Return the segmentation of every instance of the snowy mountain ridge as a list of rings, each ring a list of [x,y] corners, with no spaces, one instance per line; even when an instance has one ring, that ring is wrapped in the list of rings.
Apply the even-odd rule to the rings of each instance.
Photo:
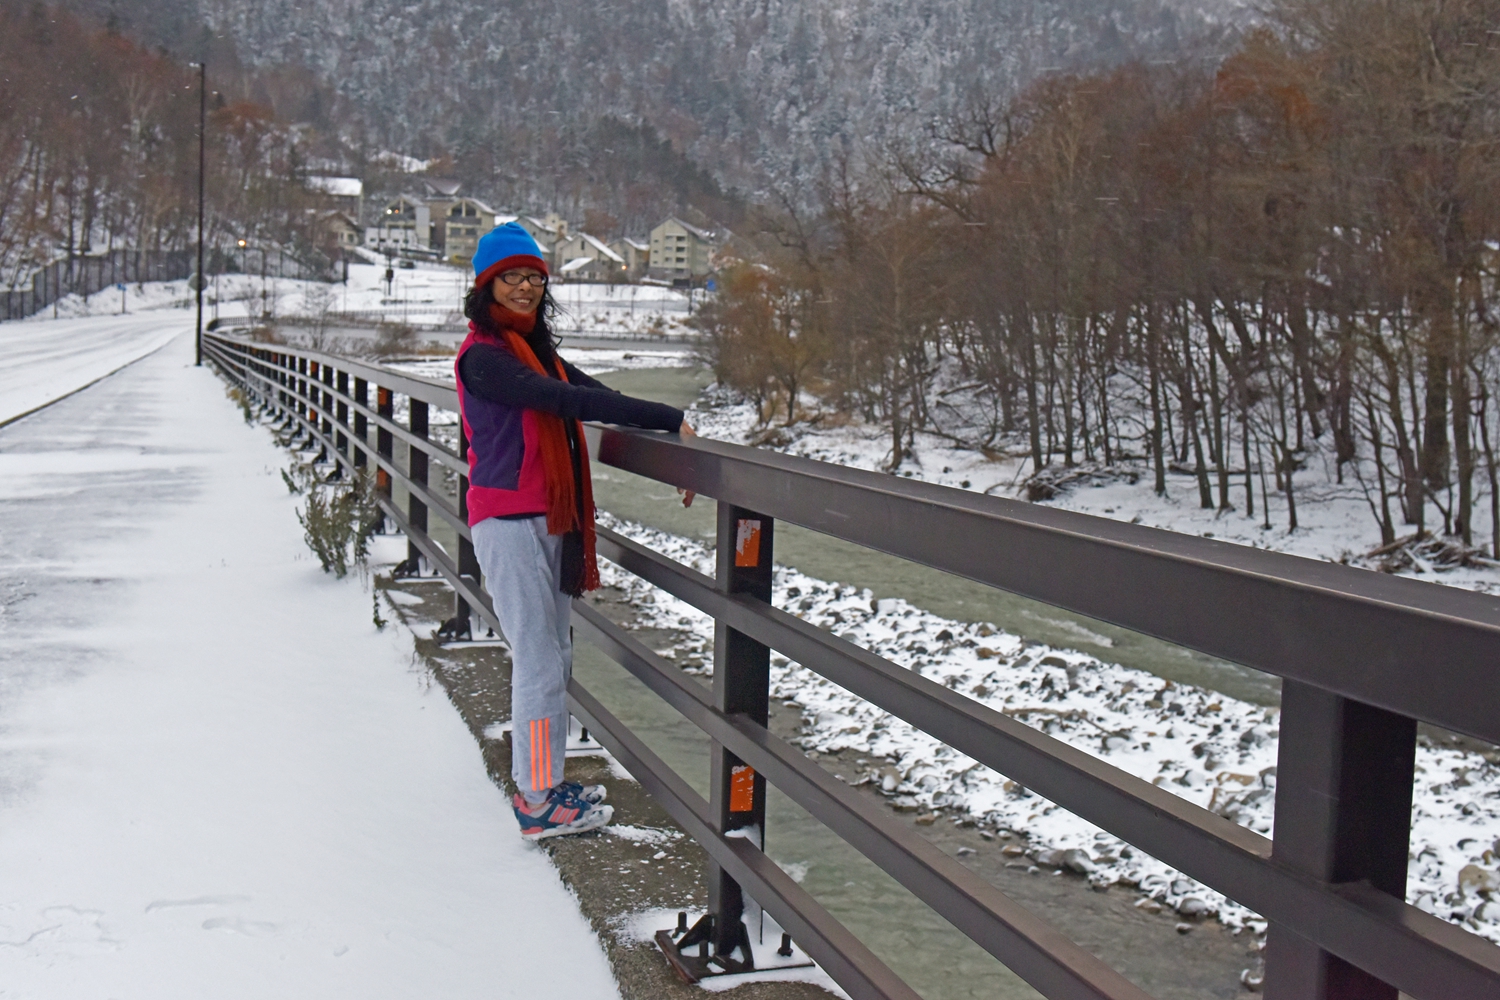
[[[747,193],[804,186],[844,156],[855,158],[921,135],[932,120],[961,110],[972,98],[1002,96],[1042,73],[1107,65],[1133,58],[1180,59],[1217,51],[1251,18],[1241,0],[1038,0],[1009,4],[978,0],[916,5],[889,0],[642,0],[544,5],[468,0],[321,0],[183,0],[198,4],[198,16],[254,64],[299,64],[314,70],[365,113],[371,144],[427,156],[447,152],[464,175],[491,177],[496,198],[573,166],[575,186],[608,171],[608,149],[590,148],[594,124],[604,117],[649,126],[727,185]],[[142,5],[133,15],[143,30],[154,15]],[[559,210],[567,209],[568,190],[555,190]]]

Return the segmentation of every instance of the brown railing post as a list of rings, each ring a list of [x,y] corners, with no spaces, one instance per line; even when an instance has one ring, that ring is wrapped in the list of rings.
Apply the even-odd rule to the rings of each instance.
[[[307,391],[308,362],[306,358],[298,356],[296,360],[296,370],[299,377],[295,380],[296,406],[300,417],[303,413],[304,401]],[[314,418],[314,414],[309,410],[306,414],[307,421],[311,422]]]
[[[368,418],[362,409],[356,409],[354,416],[354,438],[357,443],[353,451],[353,464],[360,469],[367,467],[367,456],[364,448],[358,446],[362,444],[368,446]],[[368,393],[368,380],[356,377],[354,381],[354,399],[360,408],[369,406]]]
[[[321,368],[321,381],[324,387],[320,393],[322,414],[320,425],[323,434],[327,437],[333,436],[334,430],[334,422],[331,412],[334,406],[333,388],[334,384],[334,369],[325,363]]]
[[[428,455],[423,449],[415,445],[408,445],[408,476],[414,484],[424,487],[428,485]],[[408,396],[410,411],[409,425],[412,434],[419,439],[426,439],[429,431],[429,404]],[[427,505],[413,492],[408,490],[408,521],[413,530],[424,534],[428,531]],[[409,539],[407,560],[396,568],[395,575],[420,575],[420,551],[415,543]]]
[[[376,453],[387,462],[393,461],[393,436],[391,431],[383,426],[377,426],[376,437]],[[377,414],[386,421],[391,421],[394,415],[393,394],[389,388],[377,387]],[[377,490],[389,499],[392,492],[392,480],[389,472],[384,466],[377,469],[376,484]]]
[[[283,388],[283,398],[284,412],[288,419],[292,419],[295,427],[295,415],[297,411],[297,404],[295,398],[295,359],[290,353],[282,353],[281,358],[282,371],[281,380]]]
[[[1342,697],[1304,683],[1283,680],[1272,859],[1326,883],[1368,882],[1375,888],[1405,901],[1415,755],[1416,721]],[[1265,993],[1267,1000],[1396,1000],[1399,990],[1324,951],[1312,942],[1272,922],[1266,948]]]
[[[318,413],[319,407],[326,407],[328,400],[320,386],[326,375],[323,364],[309,361],[308,365],[307,398],[307,418],[314,432],[320,432],[326,436],[330,430],[329,421]],[[318,454],[314,461],[314,465],[330,458],[326,446],[320,443]]]
[[[472,638],[471,607],[459,591],[455,587],[455,609],[453,617],[441,626],[439,633],[442,637],[453,640]],[[458,571],[460,576],[468,579],[478,586],[480,582],[481,572],[472,541],[460,533],[458,540]],[[467,522],[468,513],[467,500],[468,477],[460,473],[458,484],[458,511],[460,518]],[[460,422],[458,444],[458,455],[461,461],[468,461],[468,438]]]
[[[770,603],[772,584],[773,520],[721,500],[717,506],[717,587],[726,593],[743,594]],[[717,621],[715,628],[713,695],[716,706],[721,712],[739,714],[764,727],[768,722],[769,698],[769,647]],[[764,849],[765,813],[765,779],[715,740],[711,745],[710,806],[720,832],[743,831],[756,846]],[[743,922],[744,902],[742,887],[719,866],[710,862],[708,886],[714,953],[725,957],[741,947],[746,961],[751,959],[749,942]]]
[[[349,412],[348,398],[349,384],[349,377],[347,372],[340,370],[336,373],[335,415],[338,428],[336,439],[336,446],[339,452],[345,455],[349,454],[348,422]]]

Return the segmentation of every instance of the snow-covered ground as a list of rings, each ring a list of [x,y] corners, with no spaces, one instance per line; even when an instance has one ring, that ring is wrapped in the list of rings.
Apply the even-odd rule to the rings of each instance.
[[[690,303],[686,294],[673,289],[647,285],[559,284],[552,290],[563,312],[556,327],[562,332],[585,333],[591,336],[680,337],[689,335],[691,331],[687,324],[691,313],[702,300],[702,292],[695,292],[695,303]]]
[[[292,326],[327,313],[335,325],[405,323],[424,328],[462,328],[466,322],[460,315],[463,298],[474,275],[466,268],[422,262],[409,269],[397,267],[388,291],[384,263],[350,263],[347,285],[245,274],[212,275],[205,293],[205,321],[218,319],[225,323],[243,323],[270,313],[274,321]],[[562,310],[556,327],[562,333],[585,333],[592,337],[686,337],[690,303],[684,292],[655,285],[609,285],[557,282],[552,291]],[[188,306],[195,298],[186,281],[129,284],[123,298],[126,312]],[[110,288],[85,299],[74,294],[58,301],[55,311],[59,317],[106,316],[122,312],[122,294]],[[54,310],[49,308],[37,317],[53,318]]]
[[[141,358],[193,327],[193,315],[177,311],[54,320],[42,317],[0,324],[0,426]]]
[[[396,268],[389,292],[384,277],[384,264],[350,264],[348,283],[331,285],[287,279],[262,279],[254,275],[223,275],[209,288],[217,306],[215,314],[230,322],[269,313],[290,323],[326,311],[354,320],[403,322],[423,327],[463,327],[460,307],[474,275],[466,268],[418,262],[412,269]],[[681,336],[687,332],[688,302],[684,293],[657,286],[631,285],[613,286],[558,282],[552,291],[562,309],[557,326],[560,332],[586,332],[591,336]]]
[[[212,369],[192,367],[192,338],[182,337],[102,382],[0,430],[0,899],[0,993],[8,997],[531,997],[563,969],[570,996],[618,996],[602,950],[545,855],[521,841],[504,795],[489,781],[473,740],[445,695],[417,665],[409,633],[372,624],[370,592],[357,580],[326,577],[307,550],[279,471],[287,459],[263,428],[245,425]],[[76,338],[115,322],[102,319],[70,322]],[[182,330],[185,313],[161,315],[162,335]],[[60,376],[69,366],[43,359],[36,373]],[[47,335],[48,321],[0,327]],[[77,365],[78,384],[94,376]]]
[[[76,294],[65,296],[25,322],[42,322],[55,319],[132,315],[145,311],[155,311],[167,309],[187,309],[195,305],[195,295],[186,280],[128,283],[124,292],[110,288],[86,297]],[[189,323],[196,317],[189,313]],[[211,313],[206,313],[206,318],[211,318]]]
[[[262,279],[258,275],[228,274],[216,277],[211,285],[219,314],[226,322],[267,315],[286,321],[327,312],[351,315],[373,323],[385,320],[423,326],[458,325],[463,297],[472,275],[460,268],[420,262],[411,268],[396,267],[389,290],[384,278],[386,268],[383,263],[350,263],[348,282],[335,284],[287,279]]]

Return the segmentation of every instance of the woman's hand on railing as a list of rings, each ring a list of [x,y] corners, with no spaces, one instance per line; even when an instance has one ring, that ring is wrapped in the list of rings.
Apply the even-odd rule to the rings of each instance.
[[[678,487],[677,492],[683,498],[682,503],[684,507],[690,507],[696,495],[695,492]],[[684,438],[695,437],[696,433],[689,423],[684,419],[681,424],[679,431],[679,435]]]

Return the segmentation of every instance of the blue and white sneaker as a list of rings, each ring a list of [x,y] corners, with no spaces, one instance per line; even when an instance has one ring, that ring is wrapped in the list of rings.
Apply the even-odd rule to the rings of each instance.
[[[604,801],[607,796],[607,789],[602,785],[590,785],[586,786],[576,782],[565,781],[555,786],[555,790],[563,792],[592,805],[596,805]]]
[[[613,815],[613,806],[590,803],[566,791],[554,788],[543,802],[534,806],[529,804],[519,792],[513,796],[513,807],[524,839],[531,840],[582,833],[602,828],[609,823]]]

